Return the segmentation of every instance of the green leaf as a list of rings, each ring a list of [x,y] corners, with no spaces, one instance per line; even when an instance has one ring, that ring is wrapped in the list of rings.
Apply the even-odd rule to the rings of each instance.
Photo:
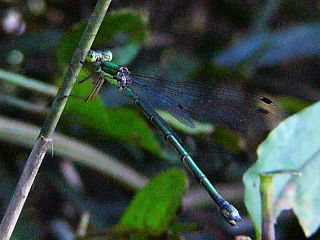
[[[153,236],[158,236],[169,228],[170,224],[181,205],[183,196],[186,190],[187,184],[186,177],[182,170],[176,169],[174,168],[162,173],[154,178],[142,189],[137,193],[133,200],[121,219],[118,228],[125,232],[138,232],[147,233]]]
[[[114,138],[124,142],[137,145],[160,156],[161,151],[160,147],[154,135],[146,122],[144,117],[139,114],[136,110],[125,108],[113,108],[106,109],[101,99],[97,97],[93,100],[86,102],[70,97],[66,106],[64,114],[70,118],[69,113],[73,117],[76,122],[106,136],[108,138]],[[73,96],[84,97],[89,95],[88,89],[93,88],[89,80],[74,87],[72,94]]]
[[[320,224],[320,210],[319,206],[320,202],[320,197],[319,193],[320,185],[320,129],[319,125],[320,113],[320,102],[319,102],[299,113],[288,118],[278,126],[258,148],[258,160],[245,174],[243,179],[245,184],[245,202],[256,228],[259,233],[261,232],[261,201],[259,191],[259,187],[260,183],[259,178],[260,173],[278,170],[288,169],[297,171],[301,173],[300,177],[293,175],[275,175],[273,199],[274,205],[274,216],[277,217],[283,209],[292,208],[297,216],[304,231],[307,236],[312,235],[318,228]]]
[[[125,10],[121,11],[115,11],[106,15],[98,32],[93,45],[93,49],[105,48],[106,43],[113,38],[116,38],[116,47],[117,47],[113,53],[115,62],[121,65],[126,65],[135,57],[142,45],[147,35],[147,24],[138,14],[132,11]],[[63,37],[56,55],[57,56],[58,66],[63,70],[65,65],[69,63],[86,26],[86,21],[73,27],[70,32]],[[127,35],[129,35],[129,39],[127,39]],[[125,36],[121,36],[122,33]],[[120,35],[117,39],[117,35]],[[125,41],[125,43],[121,42]]]

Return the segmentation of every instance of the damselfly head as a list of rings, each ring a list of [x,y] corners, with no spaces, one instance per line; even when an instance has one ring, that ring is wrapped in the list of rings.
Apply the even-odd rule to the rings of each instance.
[[[113,56],[112,52],[108,50],[103,50],[105,51],[99,51],[99,53],[101,54],[100,58],[101,56],[101,61],[112,61]]]
[[[86,61],[90,63],[99,63],[105,61],[111,61],[113,57],[112,52],[108,50],[100,51],[98,51],[90,50],[87,55],[86,57]]]

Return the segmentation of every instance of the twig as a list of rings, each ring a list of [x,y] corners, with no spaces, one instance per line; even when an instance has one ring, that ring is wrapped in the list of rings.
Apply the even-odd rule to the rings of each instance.
[[[8,240],[11,236],[29,192],[47,149],[51,136],[54,131],[68,99],[63,97],[70,95],[71,91],[80,71],[81,65],[80,61],[83,61],[93,42],[99,28],[102,22],[106,12],[110,4],[111,0],[99,0],[97,3],[86,28],[79,43],[78,47],[72,58],[70,66],[65,76],[61,87],[52,105],[51,110],[46,119],[41,130],[40,135],[28,159],[18,184],[13,195],[0,226],[0,240]]]

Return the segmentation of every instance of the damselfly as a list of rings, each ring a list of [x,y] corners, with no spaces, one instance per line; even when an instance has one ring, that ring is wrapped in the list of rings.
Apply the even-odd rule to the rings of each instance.
[[[93,79],[94,88],[87,100],[93,99],[97,94],[105,81],[117,87],[137,105],[146,115],[149,119],[162,133],[166,141],[176,150],[179,155],[181,160],[191,171],[200,184],[205,188],[218,207],[223,216],[231,225],[235,225],[241,218],[236,208],[229,203],[220,195],[175,136],[172,130],[166,123],[157,113],[154,109],[162,109],[167,111],[175,117],[181,122],[191,127],[195,126],[193,120],[196,114],[202,120],[210,121],[222,125],[227,121],[227,125],[231,126],[235,129],[243,129],[243,126],[249,121],[251,116],[260,116],[253,120],[264,129],[263,119],[263,115],[272,115],[272,112],[262,106],[273,107],[274,105],[273,101],[266,97],[258,97],[259,105],[254,108],[247,103],[253,99],[245,96],[241,96],[239,92],[230,90],[226,92],[224,89],[213,89],[206,86],[204,87],[197,84],[179,83],[170,82],[160,77],[150,77],[131,73],[127,68],[112,62],[112,53],[109,51],[96,51],[90,50],[86,58],[86,62],[91,63],[97,67]],[[236,104],[231,108],[224,104],[224,98],[228,94],[233,94],[235,99]],[[240,109],[246,113],[240,118],[230,119],[232,111],[237,111]],[[211,113],[216,108],[220,108],[222,114],[213,116]]]

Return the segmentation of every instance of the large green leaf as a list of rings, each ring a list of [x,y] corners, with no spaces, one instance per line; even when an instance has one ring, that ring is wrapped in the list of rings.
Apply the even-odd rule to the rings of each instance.
[[[168,229],[177,211],[181,205],[183,196],[186,190],[187,184],[185,175],[182,170],[176,169],[170,169],[154,178],[142,189],[137,193],[133,200],[121,219],[118,226],[121,231],[128,232],[148,233],[153,236],[159,235]]]
[[[131,11],[116,11],[107,14],[104,19],[98,32],[93,45],[93,49],[106,48],[105,44],[112,38],[116,38],[118,33],[120,39],[115,39],[114,41],[118,40],[119,44],[117,43],[115,51],[113,51],[114,61],[121,65],[125,65],[129,63],[138,52],[142,45],[147,35],[147,24],[138,14]],[[65,65],[69,63],[86,26],[86,22],[73,27],[72,30],[63,37],[56,55],[57,57],[59,67],[63,69]],[[126,36],[121,37],[121,33]],[[129,35],[128,40],[126,35]],[[126,43],[120,43],[124,41]]]
[[[302,227],[306,235],[309,236],[317,230],[320,224],[320,207],[319,209],[320,199],[320,132],[319,122],[320,116],[320,102],[319,102],[299,113],[290,117],[279,125],[258,148],[258,160],[246,173],[243,178],[246,187],[245,192],[245,201],[246,205],[258,232],[261,232],[261,201],[259,191],[259,187],[260,183],[259,178],[260,173],[276,170],[280,170],[289,169],[299,171],[302,176],[284,175],[275,176],[273,198],[274,206],[274,216],[277,217],[283,209],[287,209],[292,208],[297,216]]]
[[[70,97],[65,109],[65,114],[71,115],[77,123],[78,123],[102,134],[109,138],[114,138],[124,142],[137,145],[147,150],[160,155],[160,147],[156,139],[145,120],[143,116],[133,109],[123,108],[106,109],[101,99],[98,97],[93,100],[86,102]],[[88,89],[92,88],[91,83],[88,81],[74,87],[72,95],[77,96],[88,96]]]

